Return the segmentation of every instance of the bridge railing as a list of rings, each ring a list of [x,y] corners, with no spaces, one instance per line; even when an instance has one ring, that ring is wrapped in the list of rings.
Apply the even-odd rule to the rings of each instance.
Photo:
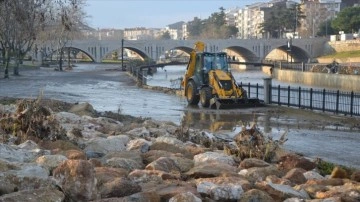
[[[280,62],[275,64],[275,68],[291,70],[300,71],[311,71],[312,67],[318,65],[318,63],[303,63],[305,62],[299,63],[290,63],[284,62]]]
[[[181,85],[183,78],[184,77],[178,77],[180,78],[172,79],[170,81],[170,88],[174,89],[178,89],[180,90],[182,89]]]
[[[142,70],[140,67],[130,66],[128,67],[127,68],[127,69],[129,72],[134,78],[137,82],[137,83],[139,86],[144,85],[146,85],[147,81],[147,70]]]
[[[269,99],[271,104],[282,105],[280,106],[296,107],[304,109],[316,110],[326,112],[332,112],[336,114],[341,114],[353,116],[360,116],[360,93],[349,92],[336,90],[316,89],[310,88],[292,87],[288,86],[286,87],[278,85],[279,86],[271,86],[271,94]],[[256,84],[256,85],[248,83],[249,84],[241,83],[239,85],[243,87],[247,91],[248,97],[255,97],[261,100],[265,100],[264,90],[264,86]]]

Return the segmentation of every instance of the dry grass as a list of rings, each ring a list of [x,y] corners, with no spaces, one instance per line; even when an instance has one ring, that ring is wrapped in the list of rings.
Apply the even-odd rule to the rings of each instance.
[[[9,135],[13,135],[16,139],[15,143],[19,144],[29,139],[36,141],[43,140],[49,140],[54,141],[60,139],[66,139],[65,131],[59,124],[52,114],[51,109],[43,105],[41,98],[40,96],[38,99],[34,100],[27,99],[17,100],[16,103],[17,108],[14,114],[0,112],[0,128],[5,134]],[[5,137],[2,141],[6,141]]]
[[[252,158],[257,158],[269,162],[274,158],[278,149],[280,149],[280,146],[287,141],[286,136],[287,138],[287,131],[282,135],[279,140],[274,140],[270,137],[265,135],[257,128],[256,124],[254,124],[249,128],[245,128],[237,135],[236,135],[234,139],[237,147],[230,147],[226,145],[224,147],[225,153],[241,158],[239,159]]]

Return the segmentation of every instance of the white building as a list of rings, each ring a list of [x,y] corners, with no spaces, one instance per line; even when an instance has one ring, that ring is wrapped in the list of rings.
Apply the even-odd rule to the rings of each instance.
[[[340,12],[341,6],[341,0],[303,0],[302,10],[304,14],[306,17],[301,22],[302,25],[300,31],[299,29],[300,33],[303,37],[316,37],[316,33],[318,32],[319,28],[320,25],[328,20],[335,18],[338,13]]]
[[[124,31],[124,39],[129,40],[148,40],[155,39],[155,36],[159,35],[160,29],[150,29],[142,27],[138,27],[136,28],[126,28]]]

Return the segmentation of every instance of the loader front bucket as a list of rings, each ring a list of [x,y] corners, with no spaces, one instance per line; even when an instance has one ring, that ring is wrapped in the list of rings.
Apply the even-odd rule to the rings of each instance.
[[[246,99],[226,99],[214,98],[210,100],[210,108],[215,109],[229,109],[244,108],[260,106],[261,105],[260,101],[256,98]]]

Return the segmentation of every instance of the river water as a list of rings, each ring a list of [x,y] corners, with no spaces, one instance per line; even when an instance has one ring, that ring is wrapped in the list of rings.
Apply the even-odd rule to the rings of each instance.
[[[310,157],[319,157],[332,162],[350,166],[360,168],[360,148],[357,144],[360,142],[359,127],[347,122],[346,117],[336,117],[331,114],[317,114],[313,115],[303,114],[298,110],[294,109],[288,113],[276,113],[280,109],[271,107],[225,110],[205,110],[200,108],[188,107],[185,98],[160,92],[139,88],[130,76],[125,72],[114,70],[118,65],[79,64],[71,71],[58,72],[50,68],[42,68],[38,70],[28,70],[20,72],[21,76],[17,77],[12,76],[8,79],[3,79],[0,73],[0,97],[16,97],[21,98],[42,96],[46,98],[58,99],[69,102],[89,102],[97,111],[108,111],[119,112],[139,117],[148,117],[162,121],[171,121],[175,123],[220,134],[230,138],[239,132],[243,126],[256,122],[261,131],[275,139],[287,131],[289,140],[284,145],[286,149],[304,154]],[[179,78],[185,72],[185,66],[172,66],[158,69],[157,73],[148,77],[148,85],[170,87],[170,80]],[[263,79],[268,76],[259,71],[233,71],[235,79],[239,82],[263,85]],[[273,79],[273,85],[297,85],[277,81]],[[333,123],[327,119],[337,120]]]

